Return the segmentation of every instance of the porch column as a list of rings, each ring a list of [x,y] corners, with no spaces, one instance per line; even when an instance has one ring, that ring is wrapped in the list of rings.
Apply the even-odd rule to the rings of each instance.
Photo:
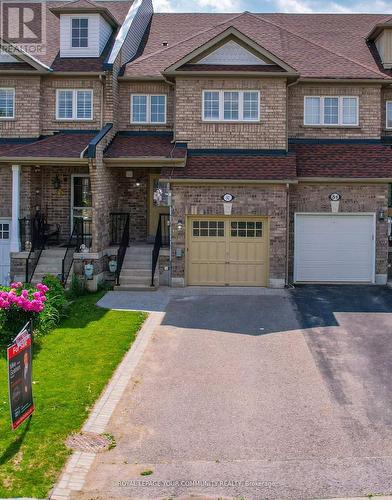
[[[20,252],[19,222],[20,212],[20,173],[21,169],[20,165],[12,165],[12,212],[11,233],[11,237],[10,248],[11,252]]]

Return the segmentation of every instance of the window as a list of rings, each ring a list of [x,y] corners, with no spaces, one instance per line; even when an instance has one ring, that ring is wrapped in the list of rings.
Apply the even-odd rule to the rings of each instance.
[[[252,222],[254,221],[231,221],[231,237],[245,237],[247,238],[262,237],[262,222],[258,221]]]
[[[259,91],[228,91],[218,90],[220,91],[205,90],[203,93],[203,107],[202,116],[204,121],[259,121],[260,94]]]
[[[93,95],[92,90],[57,90],[56,118],[59,120],[91,120],[93,117]]]
[[[71,37],[71,46],[74,48],[81,48],[88,47],[88,18],[73,18],[71,21],[72,30]]]
[[[8,223],[0,223],[0,240],[8,240],[10,236],[10,227]]]
[[[192,230],[193,236],[210,237],[224,237],[224,221],[193,221]]]
[[[392,129],[392,101],[387,101],[386,104],[386,128],[388,129]]]
[[[14,118],[15,91],[11,88],[0,88],[0,119]]]
[[[153,95],[131,94],[131,123],[137,123],[160,124],[166,123],[166,95]]]
[[[304,125],[347,126],[358,126],[358,97],[345,96],[335,97],[326,96],[324,97],[311,97],[309,96],[304,98]]]

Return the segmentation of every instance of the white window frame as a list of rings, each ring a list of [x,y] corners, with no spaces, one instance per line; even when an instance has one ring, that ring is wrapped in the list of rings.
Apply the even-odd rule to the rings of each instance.
[[[313,127],[355,127],[359,126],[359,96],[345,95],[341,96],[333,95],[327,95],[323,96],[317,95],[308,95],[304,96],[303,107],[303,122],[305,126]],[[324,100],[329,98],[338,99],[338,123],[332,124],[324,123]],[[311,98],[315,98],[320,99],[320,108],[319,112],[320,118],[320,122],[316,124],[314,123],[306,123],[306,100]],[[357,104],[356,122],[352,124],[347,124],[343,123],[343,99],[347,98],[356,100]]]
[[[204,89],[202,92],[202,122],[214,122],[237,123],[255,123],[260,122],[260,91],[256,89],[247,89],[243,90],[235,89],[223,89],[225,90],[217,89]],[[238,119],[224,119],[224,92],[235,92],[239,94],[238,107],[239,116]],[[244,106],[243,105],[243,95],[248,92],[257,93],[258,99],[257,114],[257,118],[253,119],[247,119],[243,117]],[[219,92],[219,118],[205,118],[205,92]]]
[[[0,87],[0,90],[4,90],[7,91],[11,90],[12,92],[12,98],[13,102],[12,111],[12,116],[5,116],[1,117],[0,115],[0,120],[11,120],[15,119],[15,88],[11,87]]]
[[[392,130],[392,126],[388,126],[388,105],[390,105],[391,107],[391,112],[392,114],[392,100],[388,100],[386,101],[385,114],[386,112],[385,119],[385,128],[388,130]]]
[[[92,89],[76,89],[62,88],[60,89],[56,89],[56,120],[61,121],[93,121],[94,117],[94,95]],[[80,118],[77,117],[77,96],[78,92],[89,92],[91,96],[91,117],[89,118],[84,117]],[[63,118],[59,116],[59,93],[63,91],[73,92],[72,99],[72,118]]]
[[[140,124],[143,125],[147,124],[150,125],[163,125],[167,123],[167,94],[159,94],[131,93],[130,98],[130,123],[136,125]],[[135,96],[146,97],[147,104],[146,115],[146,121],[133,121],[133,97]],[[164,121],[157,121],[151,122],[151,97],[164,97]]]
[[[70,19],[70,40],[69,38],[70,49],[75,50],[85,50],[89,48],[90,46],[90,20],[89,16],[71,16]],[[87,19],[88,23],[87,24],[87,46],[85,47],[77,46],[79,47],[74,47],[72,44],[72,28],[73,20],[80,20],[83,19]]]

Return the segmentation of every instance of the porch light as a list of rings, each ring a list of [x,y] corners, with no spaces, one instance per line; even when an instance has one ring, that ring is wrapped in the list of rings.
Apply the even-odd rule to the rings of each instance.
[[[180,233],[183,229],[183,224],[182,220],[178,220],[177,225],[177,229]]]
[[[383,208],[380,208],[378,212],[378,215],[379,221],[384,221],[385,219],[385,212]]]
[[[58,191],[61,187],[61,181],[58,175],[56,175],[54,179],[52,181],[53,188]]]

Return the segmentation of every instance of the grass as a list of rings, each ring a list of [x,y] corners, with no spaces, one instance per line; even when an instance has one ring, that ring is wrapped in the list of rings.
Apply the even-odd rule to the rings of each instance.
[[[104,310],[94,306],[103,292],[79,298],[71,305],[68,318],[35,345],[33,368],[33,387],[36,410],[30,421],[25,421],[17,431],[11,431],[9,414],[6,359],[3,348],[0,359],[0,497],[34,497],[45,498],[54,484],[70,452],[63,443],[68,435],[80,429],[96,399],[97,399],[114,370],[128,349],[145,318],[143,313]]]

